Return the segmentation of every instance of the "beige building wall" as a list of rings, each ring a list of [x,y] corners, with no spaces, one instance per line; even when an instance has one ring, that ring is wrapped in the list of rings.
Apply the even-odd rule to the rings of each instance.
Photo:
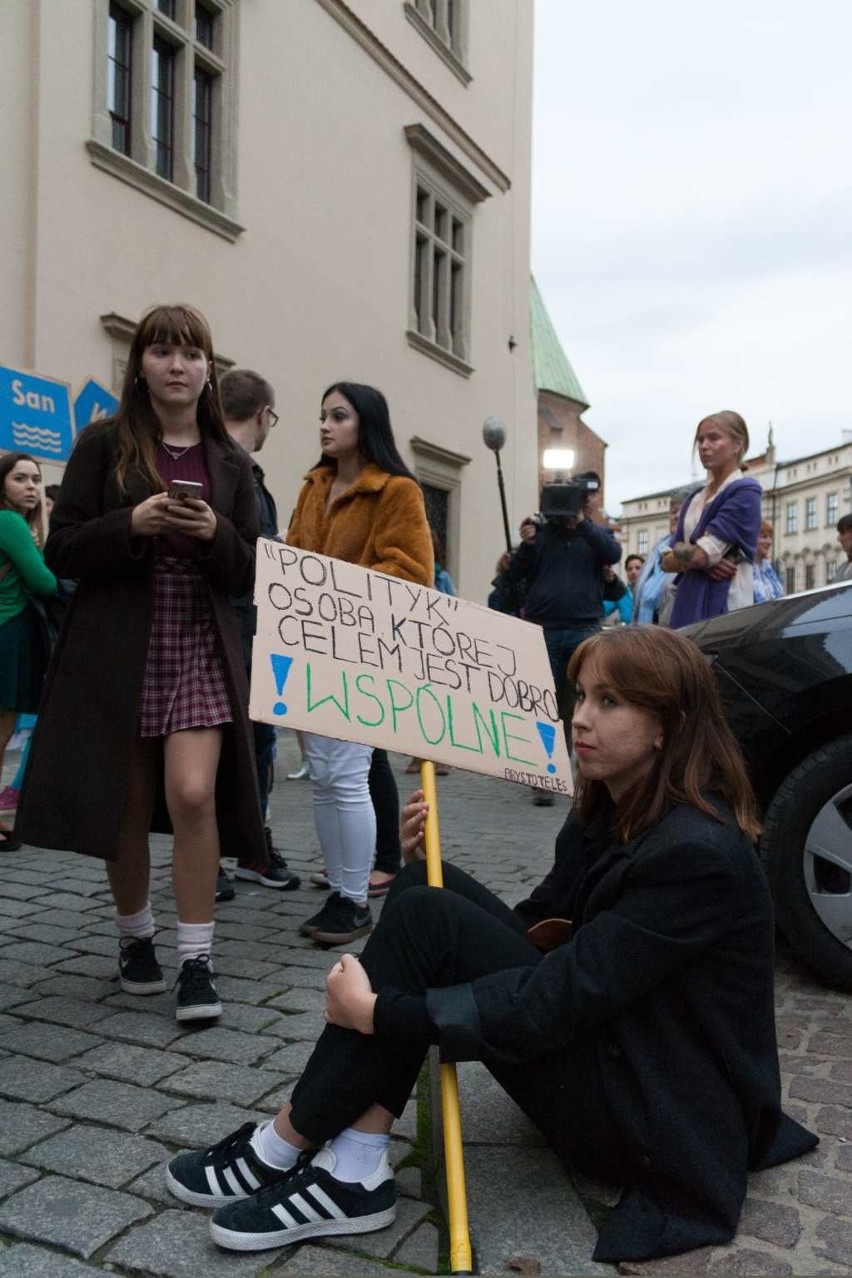
[[[773,560],[780,568],[780,575],[789,593],[827,585],[846,558],[837,540],[836,525],[839,518],[852,512],[852,431],[843,431],[843,441],[836,447],[787,462],[777,461],[773,450],[749,461],[749,475],[757,480],[764,489],[763,515],[774,527]],[[669,490],[625,501],[619,522],[625,557],[631,553],[647,553],[668,530]]]
[[[536,502],[536,407],[530,347],[528,298],[532,47],[532,0],[476,0],[456,6],[467,17],[461,69],[439,53],[414,4],[398,0],[215,0],[232,25],[226,73],[233,83],[233,182],[215,230],[92,161],[104,106],[106,0],[8,0],[0,6],[0,106],[6,154],[19,180],[3,182],[0,203],[7,251],[0,260],[0,362],[80,384],[89,376],[115,386],[127,340],[126,324],[101,322],[104,315],[132,321],[152,302],[187,299],[211,320],[217,352],[227,361],[254,368],[274,382],[281,419],[261,458],[285,523],[304,472],[318,456],[317,416],[322,389],[337,378],[373,382],[386,392],[403,456],[429,482],[452,486],[449,563],[462,595],[484,600],[503,535],[493,460],[480,439],[484,417],[499,416],[509,428],[503,460],[512,525]],[[479,193],[471,206],[469,347],[462,372],[410,342],[415,153],[403,130],[417,125]],[[178,16],[190,21],[192,0],[176,0]],[[150,16],[150,5],[124,0],[126,10]]]

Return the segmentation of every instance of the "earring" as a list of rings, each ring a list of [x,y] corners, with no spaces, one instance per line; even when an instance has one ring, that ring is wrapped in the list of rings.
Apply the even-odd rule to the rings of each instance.
[[[212,383],[210,376],[207,377],[206,384],[206,390],[211,393],[213,388]]]
[[[147,386],[146,379],[141,375],[137,375],[134,379],[134,389],[140,390]]]

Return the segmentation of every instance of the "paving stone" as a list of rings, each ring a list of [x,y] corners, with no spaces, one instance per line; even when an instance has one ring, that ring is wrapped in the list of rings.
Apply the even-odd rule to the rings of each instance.
[[[146,1224],[132,1230],[108,1252],[108,1261],[149,1278],[212,1278],[219,1274],[224,1278],[249,1278],[264,1271],[275,1256],[275,1252],[244,1253],[226,1252],[216,1247],[209,1238],[209,1223],[207,1215],[186,1211],[173,1210],[164,1212]]]
[[[717,1251],[710,1262],[706,1273],[713,1275],[753,1275],[759,1277],[765,1275],[788,1275],[794,1272],[792,1266],[788,1261],[767,1253],[737,1246]]]
[[[0,1010],[4,1011],[20,1003],[25,1003],[31,999],[31,994],[26,990],[18,986],[10,984],[2,984],[0,987]]]
[[[0,982],[25,987],[35,984],[44,979],[51,974],[50,969],[30,963],[20,961],[17,956],[11,958],[10,953],[16,951],[17,947],[12,946],[5,949],[0,957]]]
[[[54,971],[58,973],[67,973],[84,976],[117,980],[117,958],[112,959],[98,955],[88,955],[78,954],[55,966]],[[0,979],[3,979],[1,970]]]
[[[13,1157],[52,1133],[62,1130],[70,1125],[68,1121],[51,1114],[41,1111],[29,1104],[11,1102],[0,1100],[0,1156]]]
[[[181,1036],[181,1031],[174,1018],[173,1003],[170,1008],[171,1015],[167,1017],[149,1011],[129,1012],[117,1012],[97,1024],[98,1034],[108,1038],[126,1040],[136,1044],[162,1048],[168,1047]]]
[[[14,1192],[38,1178],[39,1173],[35,1170],[16,1163],[0,1160],[0,1199],[5,1198]]]
[[[275,1038],[278,1024],[286,1018],[275,1009],[264,1006],[260,1007],[243,1003],[226,1001],[220,991],[224,1007],[223,1017],[220,1023],[222,1027],[245,1033],[263,1033]]]
[[[264,1113],[239,1107],[226,1103],[211,1103],[207,1104],[186,1105],[182,1108],[172,1110],[151,1123],[148,1135],[186,1149],[200,1149],[215,1143],[248,1121],[257,1123],[265,1117]]]
[[[76,1087],[85,1081],[85,1075],[72,1068],[39,1060],[27,1060],[24,1067],[13,1070],[7,1069],[0,1070],[0,1093],[8,1098],[37,1103],[50,1102]]]
[[[836,1158],[836,1165],[839,1170],[852,1172],[852,1144],[846,1144],[838,1147]]]
[[[295,986],[271,1000],[268,1006],[288,1012],[313,1011],[323,1008],[323,992],[321,988]]]
[[[241,1064],[253,1064],[274,1050],[274,1040],[264,1035],[251,1035],[216,1026],[186,1033],[171,1044],[172,1051],[205,1058]]]
[[[38,896],[47,895],[52,889],[30,883],[22,883],[11,881],[8,877],[4,879],[3,891],[5,898],[10,898],[31,901],[36,904]]]
[[[376,1232],[357,1236],[351,1235],[323,1239],[323,1247],[350,1251],[354,1250],[379,1258],[388,1258],[402,1240],[416,1228],[429,1213],[431,1209],[429,1205],[406,1198],[397,1198],[396,1219],[392,1225]]]
[[[464,1062],[457,1070],[460,1107],[464,1120],[463,1133],[465,1144],[512,1145],[541,1146],[545,1144],[544,1138],[535,1126],[511,1100],[480,1062]]]
[[[281,983],[277,981],[254,981],[217,973],[217,986],[223,1002],[228,1007],[235,1002],[251,1005],[262,1005],[281,993]]]
[[[15,1015],[42,1021],[53,1022],[70,1027],[86,1028],[103,1019],[110,1014],[108,1010],[95,1003],[59,996],[49,997],[42,997],[35,1001],[24,1003],[15,1008]]]
[[[160,1164],[152,1167],[125,1187],[127,1192],[145,1199],[154,1204],[159,1204],[173,1208],[182,1207],[166,1187],[164,1165]],[[169,1153],[166,1163],[173,1154]]]
[[[834,1107],[824,1107],[818,1111],[813,1122],[813,1129],[819,1133],[836,1136],[845,1140],[852,1141],[852,1113],[846,1110]]]
[[[119,1188],[155,1164],[162,1164],[169,1156],[165,1147],[146,1138],[84,1125],[76,1125],[70,1129],[51,1137],[28,1150],[24,1156],[26,1163],[58,1174],[76,1178],[113,1188]]]
[[[0,898],[0,916],[4,916],[8,918],[22,918],[39,912],[41,907],[34,903],[20,900]]]
[[[437,1273],[440,1241],[439,1232],[435,1225],[424,1221],[414,1232],[394,1255],[395,1263],[425,1270],[430,1273]]]
[[[53,908],[74,911],[88,911],[96,903],[87,897],[67,892],[54,892],[40,897],[38,903],[42,907],[48,909]]]
[[[257,1062],[261,1069],[273,1071],[278,1074],[300,1076],[304,1069],[313,1051],[314,1042],[304,1041],[290,1044]]]
[[[34,994],[46,997],[54,996],[95,1003],[108,994],[112,986],[110,982],[100,979],[61,973],[52,975],[30,990],[30,997]]]
[[[254,1104],[269,1091],[273,1084],[273,1079],[269,1074],[255,1069],[213,1061],[196,1062],[180,1073],[171,1075],[164,1085],[169,1091],[183,1095],[207,1099],[212,1096],[225,1100],[230,1100],[248,1105]]]
[[[73,1060],[74,1067],[89,1072],[142,1086],[152,1086],[186,1066],[185,1057],[175,1054],[118,1042],[107,1042]]]
[[[758,1198],[748,1197],[744,1205],[738,1232],[787,1248],[794,1246],[801,1233],[801,1223],[799,1213],[795,1208],[765,1201]]]
[[[40,942],[19,941],[14,944],[14,959],[19,962],[34,965],[48,966],[67,958],[67,951],[58,946],[45,944]]]
[[[32,1056],[57,1063],[64,1061],[98,1045],[99,1039],[90,1034],[73,1029],[47,1023],[31,1022],[0,1034],[0,1047],[28,1056]]]
[[[52,1107],[56,1112],[76,1118],[93,1119],[122,1129],[136,1132],[182,1103],[152,1090],[146,1090],[131,1084],[107,1079],[99,1079],[89,1082],[53,1102]]]
[[[813,1101],[844,1106],[852,1109],[852,1085],[833,1079],[817,1078],[800,1075],[791,1080],[789,1091],[789,1096],[809,1101]]]
[[[826,1217],[817,1226],[816,1233],[823,1245],[816,1244],[817,1253],[849,1267],[852,1256],[852,1225],[849,1221]]]
[[[707,1275],[713,1252],[712,1248],[702,1248],[684,1254],[645,1262],[623,1261],[618,1264],[617,1273],[624,1275],[647,1275],[654,1278],[658,1275],[671,1275],[676,1278],[682,1275]],[[608,1266],[601,1266],[603,1271],[612,1272]]]
[[[388,1278],[396,1271],[357,1256],[315,1245],[306,1245],[299,1248],[280,1265],[270,1268],[267,1278],[289,1278],[289,1275],[309,1275],[333,1278],[338,1275],[383,1275]],[[359,1246],[364,1236],[360,1236],[357,1240],[353,1239],[349,1242]]]
[[[0,1278],[101,1278],[102,1271],[70,1257],[62,1256],[56,1252],[24,1243],[11,1245],[0,1252]]]
[[[117,949],[115,936],[84,932],[78,932],[70,947],[82,954],[89,954],[102,955],[108,957],[114,957]]]
[[[421,1199],[423,1195],[423,1179],[421,1169],[414,1165],[395,1169],[396,1188],[399,1194],[405,1197]]]
[[[233,955],[219,955],[218,950],[214,955],[214,964],[217,975],[222,974],[244,978],[250,978],[254,976],[261,978],[269,977],[278,970],[278,962],[269,960],[265,961],[251,960]]]
[[[800,1173],[798,1182],[799,1198],[801,1202],[839,1216],[852,1218],[852,1187],[848,1180],[830,1176],[816,1171],[805,1170]]]
[[[56,1245],[86,1259],[131,1224],[151,1214],[151,1208],[141,1200],[120,1192],[82,1183],[57,1176],[50,1176],[24,1188],[0,1205],[0,1230],[28,1240]]]

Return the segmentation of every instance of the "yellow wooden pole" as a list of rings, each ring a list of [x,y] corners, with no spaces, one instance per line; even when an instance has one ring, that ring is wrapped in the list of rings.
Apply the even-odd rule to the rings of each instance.
[[[472,1274],[472,1255],[469,1231],[460,1114],[456,1068],[454,1064],[441,1064],[440,1072],[445,1159],[449,1215],[450,1249],[450,1271],[454,1274]],[[421,786],[429,810],[426,821],[424,838],[428,881],[430,886],[443,887],[436,783],[434,764],[430,761],[421,761]]]

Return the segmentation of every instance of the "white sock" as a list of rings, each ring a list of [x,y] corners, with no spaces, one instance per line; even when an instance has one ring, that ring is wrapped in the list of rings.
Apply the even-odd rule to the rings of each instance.
[[[263,1163],[276,1169],[286,1171],[294,1167],[299,1157],[303,1151],[289,1143],[276,1132],[272,1120],[256,1127],[249,1143]]]
[[[349,1126],[331,1141],[330,1148],[336,1159],[333,1178],[346,1182],[361,1182],[377,1171],[390,1140],[389,1134],[364,1133]]]
[[[134,914],[122,915],[116,911],[114,918],[120,937],[129,937],[135,939],[147,939],[153,937],[155,931],[154,920],[150,902],[147,902],[143,909]]]
[[[214,923],[190,924],[177,920],[177,940],[179,968],[188,960],[210,955],[212,947],[214,928]]]

